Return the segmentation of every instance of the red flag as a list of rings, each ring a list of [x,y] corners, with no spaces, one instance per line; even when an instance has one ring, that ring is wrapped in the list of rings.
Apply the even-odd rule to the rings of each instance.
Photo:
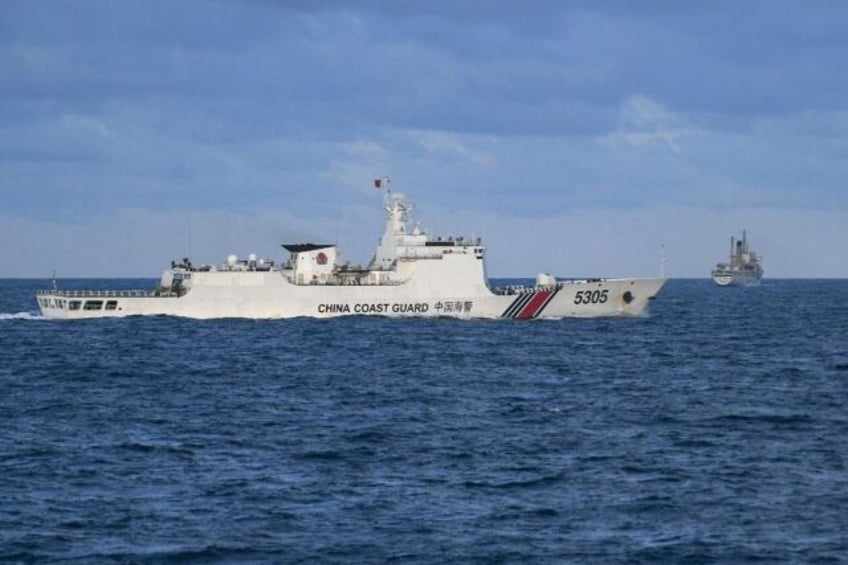
[[[381,189],[382,180],[383,179],[374,179],[374,186],[379,189],[380,187]]]

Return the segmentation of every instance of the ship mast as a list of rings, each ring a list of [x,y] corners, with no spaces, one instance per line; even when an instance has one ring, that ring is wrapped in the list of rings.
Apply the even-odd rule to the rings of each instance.
[[[398,256],[398,248],[402,239],[408,232],[409,214],[413,208],[412,204],[407,203],[403,194],[399,193],[392,194],[389,187],[390,180],[387,176],[373,181],[377,190],[385,187],[384,202],[384,208],[387,213],[387,221],[384,233],[380,240],[373,260],[369,268],[379,270],[391,270]]]
[[[730,242],[730,251],[729,262],[732,267],[735,263],[735,237],[731,235]]]

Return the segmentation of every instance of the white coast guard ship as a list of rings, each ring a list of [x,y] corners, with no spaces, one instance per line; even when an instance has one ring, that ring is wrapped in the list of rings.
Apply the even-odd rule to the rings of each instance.
[[[747,237],[747,232],[743,230],[742,239],[737,241],[732,236],[729,262],[720,262],[712,272],[712,277],[715,283],[721,286],[751,286],[759,284],[764,273],[758,255],[749,248]]]
[[[193,265],[187,258],[165,270],[155,291],[78,291],[54,289],[39,291],[36,299],[44,317],[70,319],[140,315],[169,315],[203,319],[229,317],[263,319],[357,315],[476,318],[548,318],[641,315],[666,282],[665,278],[558,280],[549,275],[539,275],[534,286],[489,287],[484,266],[485,247],[480,239],[432,238],[411,218],[412,205],[400,193],[385,193],[386,228],[369,265],[364,269],[342,261],[336,245],[307,243],[282,245],[291,254],[282,265],[250,255],[246,260],[230,255],[221,267]]]

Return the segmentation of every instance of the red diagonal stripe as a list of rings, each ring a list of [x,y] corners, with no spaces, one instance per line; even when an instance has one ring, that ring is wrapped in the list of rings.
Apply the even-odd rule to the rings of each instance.
[[[536,293],[530,301],[516,317],[521,319],[532,318],[540,307],[544,304],[547,298],[551,295],[552,291],[541,291]]]

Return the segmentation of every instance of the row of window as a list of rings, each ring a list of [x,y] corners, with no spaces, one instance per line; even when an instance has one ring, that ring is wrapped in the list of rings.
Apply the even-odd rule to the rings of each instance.
[[[83,305],[83,310],[102,310],[104,301],[100,300],[86,300]],[[105,310],[115,310],[117,307],[117,300],[109,300],[105,302]],[[70,301],[69,309],[74,310],[79,309],[79,301]]]
[[[84,301],[78,300],[74,300],[41,298],[39,300],[42,306],[46,308],[56,308],[72,310],[77,310],[98,311],[104,308],[104,300],[88,300]],[[105,303],[105,310],[117,310],[118,300],[107,300]]]

